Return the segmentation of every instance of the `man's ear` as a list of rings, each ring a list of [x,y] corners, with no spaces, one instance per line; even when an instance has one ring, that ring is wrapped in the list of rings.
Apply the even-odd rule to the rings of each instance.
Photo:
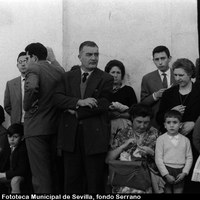
[[[38,57],[33,54],[32,57],[34,61],[34,62],[38,62]]]

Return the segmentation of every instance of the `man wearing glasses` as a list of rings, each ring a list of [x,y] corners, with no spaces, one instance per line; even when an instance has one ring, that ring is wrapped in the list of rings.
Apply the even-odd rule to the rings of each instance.
[[[21,75],[7,82],[5,91],[4,96],[4,108],[10,117],[10,120],[11,124],[16,123],[23,123],[24,121],[24,112],[22,103],[23,103],[24,90],[25,74],[27,70],[27,59],[26,52],[22,52],[18,55],[17,62],[17,67],[19,70],[21,74]]]

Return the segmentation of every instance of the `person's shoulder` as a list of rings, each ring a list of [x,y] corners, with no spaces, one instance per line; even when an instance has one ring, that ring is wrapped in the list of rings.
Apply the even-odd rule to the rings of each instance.
[[[8,84],[12,84],[18,81],[20,81],[18,80],[22,77],[19,76],[17,77],[16,77],[12,79],[7,81]]]
[[[98,68],[96,68],[94,72],[97,74],[98,74],[104,78],[105,79],[109,79],[113,80],[113,76],[106,72]]]
[[[158,136],[157,140],[165,140],[166,136],[167,138],[167,133],[168,132],[164,133]]]
[[[158,74],[158,70],[155,70],[146,74],[142,77],[142,81],[143,83],[147,82],[148,83],[150,81],[155,79],[155,76],[156,78]]]
[[[0,136],[6,135],[7,129],[2,125],[0,125]]]
[[[38,63],[33,63],[29,64],[29,66],[27,70],[27,73],[32,72],[38,73],[40,70],[41,66],[40,65],[42,64]]]

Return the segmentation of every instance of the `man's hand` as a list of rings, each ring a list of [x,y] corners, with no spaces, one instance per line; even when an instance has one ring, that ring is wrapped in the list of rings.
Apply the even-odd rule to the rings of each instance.
[[[52,48],[48,47],[46,47],[47,51],[47,60],[51,62],[55,61],[56,59]]]
[[[156,99],[158,99],[162,97],[163,93],[166,89],[167,88],[163,88],[154,93]]]
[[[79,99],[77,103],[77,106],[89,106],[90,108],[97,107],[99,106],[97,105],[98,103],[96,99],[94,98],[88,97],[90,98],[83,99]]]

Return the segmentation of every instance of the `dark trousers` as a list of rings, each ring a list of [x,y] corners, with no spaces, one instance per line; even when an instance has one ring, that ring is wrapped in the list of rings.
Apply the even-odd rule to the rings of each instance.
[[[105,193],[104,188],[105,190],[105,172],[106,168],[105,159],[106,153],[103,153],[91,155],[86,155],[85,153],[84,142],[84,133],[81,125],[80,124],[77,131],[76,140],[76,144],[75,151],[73,152],[68,152],[64,151],[64,163],[65,177],[65,181],[64,192],[69,194],[76,193],[74,194],[97,193]]]
[[[34,192],[35,193],[60,193],[63,191],[59,191],[59,173],[63,173],[58,169],[57,155],[56,150],[56,135],[44,135],[42,136],[37,136],[26,138],[26,143],[28,154],[31,169],[32,175],[32,181]]]

